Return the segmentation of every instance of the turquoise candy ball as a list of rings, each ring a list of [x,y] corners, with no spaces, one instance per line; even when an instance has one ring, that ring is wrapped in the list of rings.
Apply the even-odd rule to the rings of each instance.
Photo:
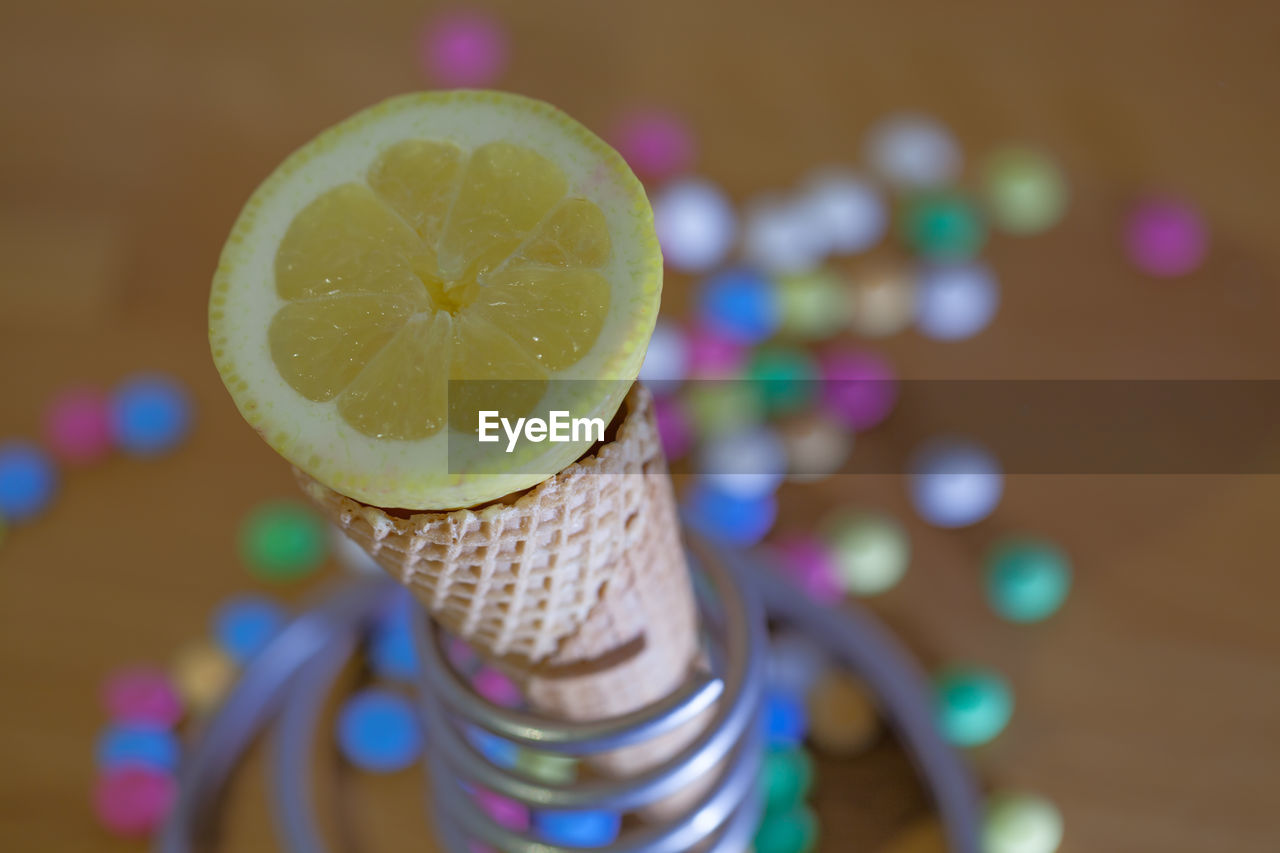
[[[754,853],[808,853],[816,849],[818,837],[818,823],[815,815],[809,808],[799,807],[789,811],[767,813],[756,833],[754,840]]]
[[[803,410],[813,399],[818,390],[819,369],[813,356],[805,349],[777,346],[759,348],[750,359],[747,374],[757,389],[766,411],[772,414],[794,413]]]
[[[1004,730],[1012,715],[1014,704],[1013,694],[1006,680],[996,672],[980,667],[953,667],[939,674],[935,681],[935,710],[938,724],[944,736],[954,745],[966,747],[978,746],[992,740]]]
[[[1032,540],[1014,540],[997,545],[988,557],[985,575],[986,594],[991,607],[1004,618],[1013,622],[1028,623],[1045,619],[1058,610],[1066,599],[1071,585],[1071,567],[1068,559],[1062,551],[1050,543]]]
[[[986,229],[978,209],[968,197],[955,191],[931,191],[916,195],[906,200],[901,217],[901,235],[904,242],[917,253],[931,261],[958,261],[973,258],[986,240]]]
[[[761,781],[764,793],[765,807],[769,813],[787,812],[802,804],[812,785],[814,772],[812,759],[802,747],[772,748],[765,755],[761,770]]]
[[[1055,805],[1045,798],[1029,794],[1004,792],[992,796],[987,804],[983,829],[983,853],[1054,853],[1059,849],[1064,831],[1062,815]]]

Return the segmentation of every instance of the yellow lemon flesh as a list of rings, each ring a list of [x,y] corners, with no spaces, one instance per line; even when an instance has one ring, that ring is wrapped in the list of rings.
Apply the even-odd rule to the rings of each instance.
[[[380,104],[329,130],[291,156],[250,198],[223,251],[210,301],[210,338],[216,365],[241,412],[286,459],[341,493],[379,506],[438,509],[475,505],[533,485],[581,456],[592,439],[522,445],[518,453],[488,453],[482,465],[473,454],[477,409],[488,407],[511,419],[562,408],[573,418],[611,418],[639,369],[661,297],[661,260],[644,191],[618,155],[581,125],[544,103],[505,93],[462,91],[401,96]]]

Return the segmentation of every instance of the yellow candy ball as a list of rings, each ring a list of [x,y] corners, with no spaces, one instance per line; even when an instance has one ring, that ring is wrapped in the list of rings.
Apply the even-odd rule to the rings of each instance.
[[[850,277],[850,310],[849,325],[852,331],[861,336],[875,338],[891,336],[905,330],[914,319],[916,296],[916,283],[914,273],[904,265],[883,262],[856,270]]]
[[[172,679],[187,708],[196,715],[204,714],[216,707],[230,690],[238,675],[236,664],[221,648],[208,641],[196,641],[181,647],[173,658],[171,669]]]
[[[810,690],[808,698],[810,738],[818,748],[833,755],[848,756],[863,752],[875,743],[882,728],[878,711],[869,693],[861,683],[848,674],[837,671],[829,671]]]

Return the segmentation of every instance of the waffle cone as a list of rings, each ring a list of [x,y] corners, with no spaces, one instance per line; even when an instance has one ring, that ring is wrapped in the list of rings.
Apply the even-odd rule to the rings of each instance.
[[[673,494],[647,390],[636,384],[623,403],[613,438],[532,490],[482,507],[450,511],[410,512],[371,507],[341,495],[300,472],[295,472],[308,497],[337,525],[395,577],[410,588],[442,626],[471,643],[520,681],[531,704],[543,713],[574,721],[602,719],[635,710],[669,695],[686,679],[698,656],[696,609],[678,526]],[[611,753],[598,761],[601,770],[625,776],[667,759],[698,734],[698,720],[657,740]]]

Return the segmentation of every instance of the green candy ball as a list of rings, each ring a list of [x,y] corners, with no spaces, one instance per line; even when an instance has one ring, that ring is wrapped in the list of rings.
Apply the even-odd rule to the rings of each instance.
[[[908,199],[905,203],[901,218],[901,231],[904,242],[915,251],[927,259],[942,261],[956,261],[971,259],[982,246],[986,237],[986,230],[978,209],[968,197],[958,192],[939,190],[919,194]]]
[[[302,577],[316,569],[327,557],[327,539],[324,522],[313,512],[304,506],[291,502],[271,502],[255,508],[242,524],[239,541],[242,559],[255,575],[268,580],[288,580]]]
[[[772,749],[765,754],[761,769],[761,778],[764,791],[766,811],[772,813],[787,812],[802,804],[812,786],[814,772],[811,758],[803,749],[798,747],[789,749]]]
[[[884,592],[896,585],[905,573],[910,559],[910,544],[903,526],[890,517],[876,513],[841,510],[825,518],[820,526],[822,537],[831,549],[841,582],[847,592],[859,596],[873,596]]]
[[[1045,798],[1029,794],[1007,792],[992,796],[986,805],[982,850],[986,853],[1055,853],[1059,848],[1064,832],[1063,818],[1056,806]]]
[[[1044,153],[1026,147],[1008,147],[995,152],[987,161],[983,170],[983,196],[989,216],[996,227],[1014,234],[1034,234],[1048,229],[1060,220],[1066,208],[1068,194],[1066,182],[1058,166]]]
[[[783,276],[778,279],[776,288],[780,314],[780,329],[783,334],[805,340],[821,340],[837,334],[849,320],[851,304],[847,288],[835,273],[824,270]]]
[[[691,384],[683,399],[687,413],[699,438],[704,441],[761,423],[765,419],[763,403],[758,390],[753,382],[736,380],[708,380]]]
[[[812,355],[803,349],[776,346],[759,348],[752,356],[748,366],[748,378],[756,384],[766,412],[773,414],[793,413],[802,410],[808,406],[817,392],[818,368]]]
[[[1004,730],[1012,715],[1014,704],[1013,694],[1006,680],[993,670],[977,667],[956,667],[943,672],[935,679],[935,713],[941,732],[953,744],[964,747],[978,746],[992,740]]]
[[[816,848],[818,837],[818,825],[816,817],[810,809],[802,807],[785,812],[766,814],[754,838],[754,853],[809,853]]]

